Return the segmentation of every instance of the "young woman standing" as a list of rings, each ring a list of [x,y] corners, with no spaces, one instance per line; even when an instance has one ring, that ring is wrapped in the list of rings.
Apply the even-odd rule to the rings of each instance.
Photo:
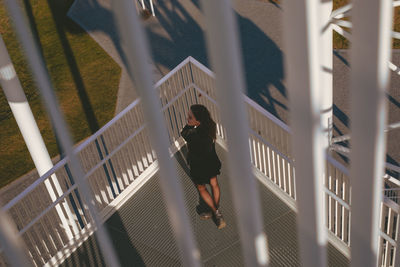
[[[217,222],[218,229],[225,228],[226,224],[219,209],[220,195],[220,190],[217,178],[217,175],[220,174],[221,163],[215,151],[216,129],[216,125],[206,107],[202,105],[197,104],[191,106],[188,114],[187,125],[182,129],[181,136],[186,140],[188,147],[188,162],[190,169],[190,175],[199,192],[200,196],[209,207],[213,213]],[[206,184],[211,184],[212,194],[209,193],[206,187]],[[208,219],[205,215],[203,218]]]

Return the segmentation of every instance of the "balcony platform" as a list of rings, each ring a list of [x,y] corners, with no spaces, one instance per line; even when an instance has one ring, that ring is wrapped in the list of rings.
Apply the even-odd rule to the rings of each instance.
[[[128,201],[107,220],[106,224],[119,257],[122,266],[177,266],[181,265],[177,248],[167,214],[161,190],[158,181],[159,177],[158,172],[147,181]],[[226,163],[226,151],[221,146],[217,146],[217,152],[223,163],[221,174],[218,179],[221,187],[221,209],[227,223],[227,227],[219,231],[212,220],[202,221],[197,214],[198,194],[187,173],[187,168],[183,159],[183,153],[180,151],[176,153],[174,158],[184,191],[187,208],[197,243],[201,251],[201,258],[203,266],[243,266],[244,262],[241,254],[240,240],[235,219],[236,215],[233,206]],[[259,181],[260,197],[263,214],[264,226],[268,239],[270,262],[270,266],[299,266],[299,255],[296,224],[296,213],[277,196]],[[106,266],[94,237],[92,235],[68,258],[64,262],[61,266]],[[328,244],[328,258],[329,266],[348,266],[350,261],[333,246]]]

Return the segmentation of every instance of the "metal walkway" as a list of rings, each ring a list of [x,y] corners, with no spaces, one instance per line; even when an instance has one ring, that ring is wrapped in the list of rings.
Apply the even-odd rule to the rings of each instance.
[[[121,266],[180,266],[179,254],[169,222],[158,181],[159,177],[157,173],[116,212],[106,223],[121,262]],[[186,203],[194,232],[201,252],[202,264],[206,266],[243,266],[243,260],[241,254],[240,241],[235,220],[235,215],[226,164],[223,165],[219,181],[221,189],[221,209],[227,222],[227,227],[219,231],[212,220],[204,221],[200,220],[196,210],[198,202],[198,195],[196,190],[187,174],[182,152],[177,152],[175,156],[175,160],[184,190]],[[271,262],[270,266],[299,266],[299,256],[296,229],[296,213],[279,198],[260,182],[259,184],[264,224],[268,240]],[[61,266],[105,266],[101,254],[93,235],[86,241]],[[328,252],[329,266],[348,266],[349,260],[331,245],[328,245]],[[226,151],[221,147],[217,145],[217,152],[222,162],[226,162]]]

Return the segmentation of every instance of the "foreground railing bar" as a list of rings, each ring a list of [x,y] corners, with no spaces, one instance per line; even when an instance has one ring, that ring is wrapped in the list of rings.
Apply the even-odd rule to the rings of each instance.
[[[358,137],[352,139],[352,147],[350,157],[351,166],[350,173],[350,179],[352,190],[352,221],[351,225],[352,235],[352,257],[351,266],[377,266],[379,257],[379,214],[382,197],[382,189],[384,170],[384,159],[386,144],[386,138],[384,131],[387,122],[386,103],[386,93],[390,79],[387,63],[390,59],[391,54],[392,0],[368,0],[362,1],[356,0],[351,14],[353,23],[351,58],[352,65],[351,82],[351,107],[352,135]],[[368,46],[364,45],[368,40]]]
[[[23,242],[20,237],[17,236],[17,230],[13,222],[10,218],[9,215],[2,211],[0,211],[0,240],[2,248],[1,254],[4,251],[3,255],[7,258],[7,260],[11,265],[16,267],[27,266],[33,266],[32,262],[27,254],[27,250],[25,247]]]
[[[130,76],[137,86],[136,87],[142,97],[144,114],[148,124],[150,139],[156,152],[158,161],[160,166],[160,172],[161,178],[159,179],[164,195],[170,220],[181,255],[184,266],[199,266],[200,253],[195,244],[193,234],[186,211],[182,190],[178,180],[178,176],[175,167],[170,159],[169,149],[169,142],[167,137],[166,126],[162,116],[159,100],[155,94],[151,76],[151,70],[149,66],[150,58],[146,42],[147,40],[135,11],[134,3],[131,1],[112,1],[112,9],[119,33],[121,37],[121,41],[126,45],[124,50],[127,60],[127,68]]]
[[[96,235],[99,241],[99,246],[104,256],[104,260],[110,267],[119,266],[118,260],[107,233],[102,224],[96,208],[92,202],[93,196],[91,191],[84,177],[82,168],[73,150],[73,144],[68,131],[66,124],[58,107],[57,101],[54,95],[54,89],[51,85],[49,76],[38,48],[34,40],[27,24],[20,8],[17,2],[12,0],[7,0],[5,3],[12,18],[19,38],[25,51],[25,53],[41,93],[41,95],[46,105],[47,111],[55,128],[55,131],[62,148],[66,153],[70,160],[70,169],[82,194],[81,195],[88,206],[92,217],[98,228]]]
[[[325,220],[324,205],[325,197],[323,189],[323,176],[325,172],[325,160],[322,141],[325,137],[322,129],[320,111],[321,92],[320,87],[319,71],[321,67],[319,59],[320,33],[322,26],[318,17],[320,5],[319,1],[307,0],[309,1],[283,1],[283,20],[285,44],[285,69],[288,79],[289,96],[290,102],[293,156],[295,159],[297,204],[298,204],[297,225],[299,240],[300,257],[302,266],[327,266],[326,250],[327,238],[327,232],[325,226]]]
[[[237,34],[237,24],[229,0],[205,0],[201,1],[206,18],[206,37],[208,50],[212,65],[215,70],[217,99],[220,107],[221,117],[228,133],[227,138],[229,150],[228,157],[230,178],[232,179],[231,187],[234,197],[234,206],[237,213],[238,225],[244,257],[244,261],[247,266],[266,266],[269,262],[269,258],[266,238],[263,228],[257,184],[252,172],[249,148],[247,144],[249,137],[247,114],[243,101],[242,92],[245,88]]]

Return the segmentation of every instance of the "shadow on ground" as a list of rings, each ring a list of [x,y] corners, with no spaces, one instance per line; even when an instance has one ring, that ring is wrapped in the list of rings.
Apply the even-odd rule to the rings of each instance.
[[[273,90],[279,93],[281,98],[287,99],[286,87],[281,83],[284,77],[283,68],[283,59],[282,52],[278,46],[261,30],[250,20],[242,16],[235,12],[239,28],[241,43],[241,55],[243,60],[248,96],[277,117],[281,118],[277,108],[287,110],[286,102],[279,99],[270,91]],[[147,32],[152,50],[154,62],[162,65],[170,69],[176,66],[188,56],[192,56],[206,66],[210,68],[205,41],[205,34],[199,25],[182,5],[177,1],[172,1],[169,6],[163,1],[156,4],[156,12],[159,23],[168,34],[168,38],[159,34],[154,32],[148,28]],[[199,0],[192,0],[193,4],[200,9]]]

